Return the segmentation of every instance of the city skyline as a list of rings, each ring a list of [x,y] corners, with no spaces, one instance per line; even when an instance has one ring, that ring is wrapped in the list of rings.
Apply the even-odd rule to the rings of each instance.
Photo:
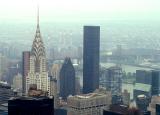
[[[160,97],[160,34],[159,30],[160,26],[160,16],[158,15],[160,11],[160,1],[156,0],[80,0],[18,0],[8,1],[0,0],[0,26],[1,24],[0,34],[0,114],[10,115],[20,113],[30,115],[30,114],[51,115],[105,115],[105,113],[117,113],[121,115],[135,114],[136,115],[154,115],[160,112],[160,105],[158,105]]]

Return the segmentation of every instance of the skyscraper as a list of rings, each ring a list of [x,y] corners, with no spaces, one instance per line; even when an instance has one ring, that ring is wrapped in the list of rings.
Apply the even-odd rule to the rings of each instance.
[[[38,7],[37,23],[37,27],[34,41],[33,42],[33,43],[30,56],[30,67],[26,82],[26,92],[28,92],[28,88],[29,89],[31,85],[36,85],[37,87],[37,89],[39,89],[43,91],[50,92],[49,90],[50,86],[50,81],[48,75],[46,64],[46,57],[45,48],[43,43],[42,38],[40,31],[39,20],[39,9]]]
[[[68,99],[66,98],[70,95],[75,95],[75,70],[73,66],[70,58],[65,58],[65,60],[60,71],[60,96],[64,99]]]
[[[152,86],[151,90],[152,88],[151,94],[154,95],[159,95],[160,93],[160,71],[156,70],[158,71],[155,70],[153,71],[152,72]]]
[[[98,26],[84,26],[84,34],[83,38],[84,36],[83,47],[83,93],[90,93],[97,89],[98,87],[99,89],[99,57],[100,41],[100,27]]]
[[[26,78],[28,75],[30,64],[29,59],[30,61],[30,51],[25,51],[21,54],[23,55],[22,58],[22,83],[23,93],[25,93],[26,89]]]
[[[54,98],[54,108],[58,108],[58,99],[57,86],[57,82],[56,78],[52,77],[50,79],[50,96],[53,96]]]
[[[135,99],[140,95],[144,95],[148,97],[152,96],[151,95],[151,91],[152,85],[151,86],[152,82],[152,72],[151,71],[143,70],[136,70],[136,81],[133,92],[133,95]]]
[[[152,83],[152,72],[151,71],[143,70],[136,70],[136,83],[141,83],[151,85]]]
[[[51,69],[51,76],[57,80],[57,90],[58,94],[60,90],[60,78],[59,77],[60,71],[62,64],[60,63],[54,63]]]
[[[7,69],[8,64],[8,60],[6,56],[5,56],[0,53],[0,79],[1,81],[2,75]]]
[[[118,66],[114,66],[112,67],[111,67],[107,69],[105,77],[106,77],[105,82],[106,82],[105,86],[106,84],[106,89],[112,92],[112,95],[118,95],[116,96],[121,95],[122,91],[122,68]]]

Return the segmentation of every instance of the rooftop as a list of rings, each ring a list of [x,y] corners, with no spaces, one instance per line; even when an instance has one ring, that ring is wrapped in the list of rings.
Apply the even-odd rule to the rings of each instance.
[[[73,97],[77,99],[87,99],[91,98],[100,97],[104,96],[104,94],[94,93],[90,93],[88,94],[84,94],[73,96],[69,96],[72,97]]]
[[[36,97],[32,97],[25,96],[21,97],[13,97],[9,99],[12,100],[36,100],[49,99],[49,97],[44,96]]]

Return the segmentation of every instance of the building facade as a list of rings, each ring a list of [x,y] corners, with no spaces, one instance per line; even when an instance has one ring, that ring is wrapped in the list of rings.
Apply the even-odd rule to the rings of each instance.
[[[61,62],[57,62],[59,63],[53,63],[52,67],[50,71],[51,71],[51,76],[57,80],[57,91],[59,94],[60,90],[60,74],[61,66],[62,66]]]
[[[156,104],[159,104],[160,102],[160,96],[152,96],[151,102],[150,103],[147,109],[147,110],[151,112],[151,115],[159,115],[157,114],[156,113]]]
[[[160,115],[160,104],[156,104],[156,115]]]
[[[75,89],[75,93],[78,94],[82,93],[81,92],[80,79],[79,77],[76,77]]]
[[[10,85],[6,83],[8,82],[4,82],[0,81],[0,111],[0,115],[4,115],[2,114],[1,113],[2,112],[7,114],[5,115],[8,115],[8,100],[12,97],[14,97],[14,92],[11,88],[11,86],[8,86]]]
[[[103,115],[103,110],[108,110],[111,103],[111,93],[107,92],[95,92],[93,93],[85,94],[73,96],[69,96],[67,100],[68,107],[67,114],[68,115]]]
[[[150,98],[144,95],[139,95],[136,99],[136,103],[139,110],[143,113],[147,112],[147,107],[148,107],[150,102]]]
[[[48,76],[48,74],[46,62],[46,56],[44,44],[42,40],[42,37],[40,32],[39,19],[39,13],[38,11],[37,26],[37,27],[34,41],[33,41],[30,57],[30,62],[29,60],[30,64],[29,64],[30,66],[28,76],[26,78],[26,93],[27,93],[31,85],[36,85],[37,87],[37,89],[39,89],[43,91],[50,92],[50,80]]]
[[[117,66],[113,66],[115,67],[111,67],[106,70],[105,78],[107,78],[105,80],[106,84],[105,82],[106,88],[107,90],[112,92],[112,95],[117,95],[115,96],[121,95],[122,91],[122,68]]]
[[[57,82],[56,78],[51,77],[50,80],[50,96],[53,96],[54,98],[54,108],[58,108],[59,98],[57,91]]]
[[[73,66],[70,58],[65,58],[64,62],[60,71],[60,97],[64,98],[62,99],[68,99],[66,98],[70,95],[75,95],[75,81],[76,83],[75,74],[75,70]]]
[[[123,104],[126,105],[130,105],[130,93],[126,90],[124,90],[123,94],[122,92],[122,96]]]
[[[136,70],[136,83],[141,83],[151,85],[152,76],[151,71],[141,70]]]
[[[7,69],[8,65],[8,61],[7,57],[3,55],[0,53],[0,81],[1,79],[3,74]]]
[[[140,95],[144,95],[148,97],[152,96],[151,95],[151,89],[152,85],[151,87],[152,81],[152,72],[151,71],[141,70],[136,70],[136,80],[135,87],[133,92],[134,96],[134,100],[135,99]]]
[[[30,65],[28,64],[30,64],[29,59],[30,61],[30,51],[24,51],[22,54],[22,78],[23,76],[22,81],[23,93],[27,92],[26,91],[26,78],[28,75]]]
[[[151,91],[152,89],[151,94],[154,95],[159,95],[160,93],[160,71],[152,71],[152,87]]]
[[[45,98],[32,98],[23,97],[19,98],[11,99],[8,101],[8,114],[11,115],[54,115],[54,106],[53,99]]]
[[[15,77],[14,75],[13,82],[13,88],[17,90],[22,91],[22,76],[19,72]]]
[[[84,33],[83,38],[84,36],[83,47],[83,93],[90,93],[99,88],[99,57],[100,41],[100,27],[98,26],[84,26]]]

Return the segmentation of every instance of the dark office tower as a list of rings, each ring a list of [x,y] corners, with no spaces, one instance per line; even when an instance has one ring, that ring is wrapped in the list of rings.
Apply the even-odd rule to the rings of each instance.
[[[99,57],[100,41],[100,27],[98,26],[84,26],[84,34],[83,38],[84,36],[83,47],[83,93],[90,93],[97,89],[98,87],[99,89]]]
[[[136,83],[146,84],[151,85],[151,81],[152,77],[151,73],[153,73],[151,71],[143,70],[136,70]]]
[[[70,95],[75,95],[75,70],[70,59],[71,58],[65,58],[65,60],[60,71],[60,97],[64,98],[62,99],[68,99],[66,98]]]
[[[160,104],[156,104],[156,115],[160,115]]]
[[[151,71],[143,70],[136,70],[136,81],[135,86],[133,91],[134,99],[137,99],[138,96],[144,95],[148,97],[152,96],[151,95],[151,86],[152,82],[151,84],[152,80],[152,72]]]
[[[117,45],[117,49],[116,53],[117,63],[116,61],[117,66],[121,67],[122,59],[122,46],[121,45]]]
[[[7,112],[8,114],[7,109],[8,107],[5,105],[7,104],[9,99],[15,96],[16,92],[14,92],[10,85],[5,83],[6,82],[1,82],[0,85],[0,115],[8,115]]]
[[[30,52],[28,51],[24,51],[22,55],[23,55],[22,58],[22,73],[23,77],[22,81],[23,93],[26,91],[26,76],[28,76],[28,74],[30,65],[29,61],[30,63]]]
[[[160,93],[160,71],[152,71],[152,92],[151,90],[152,94],[153,95],[159,95]]]
[[[21,97],[17,98],[14,98],[8,101],[8,115],[54,115],[54,104],[53,99],[52,99],[45,97],[38,97],[34,98],[30,97]]]

